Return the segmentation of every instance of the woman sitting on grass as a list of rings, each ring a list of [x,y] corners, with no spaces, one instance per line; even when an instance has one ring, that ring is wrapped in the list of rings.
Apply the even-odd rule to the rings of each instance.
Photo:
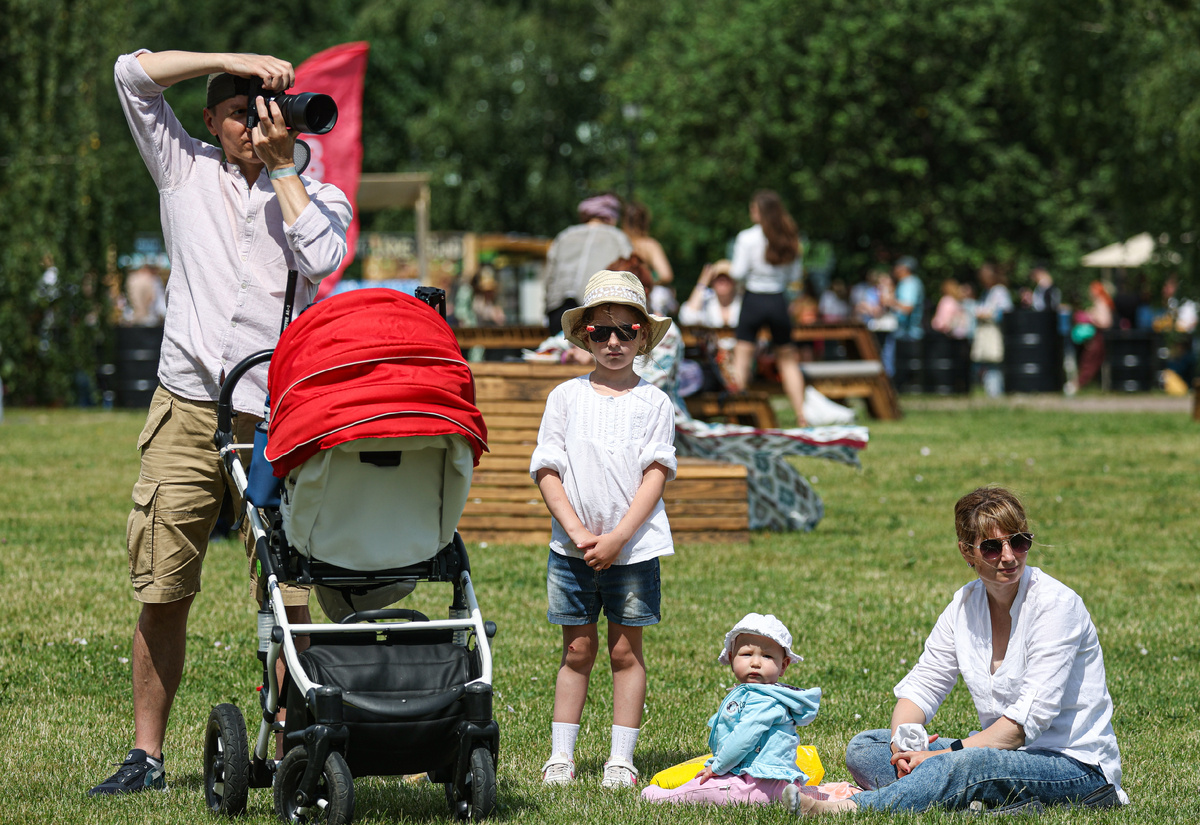
[[[898,811],[959,810],[977,807],[1035,810],[1054,804],[1113,806],[1129,802],[1122,789],[1120,754],[1111,723],[1113,710],[1095,625],[1078,594],[1025,561],[1033,542],[1022,503],[1007,489],[985,486],[961,498],[954,509],[959,551],[978,578],[959,590],[939,618],[914,669],[896,686],[891,728],[860,733],[847,747],[846,766],[865,792],[843,800],[816,800],[785,789],[783,803],[798,814],[832,813],[863,808]],[[961,739],[940,739],[924,731],[961,673],[978,711],[981,729]]]

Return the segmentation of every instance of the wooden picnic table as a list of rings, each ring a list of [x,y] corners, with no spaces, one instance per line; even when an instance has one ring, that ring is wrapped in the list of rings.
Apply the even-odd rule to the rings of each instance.
[[[874,335],[862,322],[852,321],[837,322],[820,322],[808,325],[793,327],[792,338],[798,343],[833,342],[844,342],[852,345],[853,351],[850,356],[859,360],[879,360],[880,352]],[[460,345],[465,349],[478,346],[487,349],[533,349],[550,336],[548,328],[537,325],[514,325],[499,327],[459,327],[454,329]],[[703,335],[715,333],[722,337],[731,337],[735,334],[732,328],[713,329],[693,326],[682,326],[685,346],[694,346]]]
[[[901,418],[897,396],[889,379],[883,371],[878,344],[873,333],[858,321],[816,322],[793,328],[792,338],[798,343],[839,342],[846,343],[852,360],[808,362],[801,364],[809,383],[826,396],[839,401],[855,398],[865,399],[869,415],[879,419],[889,420]],[[549,336],[549,329],[538,324],[496,327],[459,327],[455,329],[459,344],[466,351],[472,348],[517,350],[534,349]],[[760,397],[733,397],[709,393],[704,397],[689,397],[688,404],[694,415],[739,421],[761,427],[772,427],[773,414]],[[685,346],[693,346],[706,336],[733,337],[735,329],[682,326]],[[766,385],[764,392],[775,393],[779,385]]]

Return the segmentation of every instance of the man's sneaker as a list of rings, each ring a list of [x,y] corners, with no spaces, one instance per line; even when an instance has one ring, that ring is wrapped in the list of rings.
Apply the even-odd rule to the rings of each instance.
[[[162,790],[166,788],[165,770],[161,760],[151,761],[143,749],[133,749],[114,774],[102,783],[88,791],[88,796],[111,795],[138,792],[150,789]]]
[[[575,773],[575,762],[566,754],[560,752],[551,757],[542,767],[542,780],[544,784],[567,784],[573,781]]]
[[[637,769],[631,764],[623,760],[616,759],[605,762],[602,782],[602,786],[606,788],[624,788],[636,786],[638,774]]]

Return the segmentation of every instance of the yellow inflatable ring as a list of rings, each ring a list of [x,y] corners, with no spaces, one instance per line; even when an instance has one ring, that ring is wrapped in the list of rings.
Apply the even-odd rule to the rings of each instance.
[[[649,783],[665,789],[674,789],[693,779],[713,754],[706,754],[662,770],[654,775]],[[797,750],[796,765],[808,778],[806,785],[819,785],[824,777],[824,769],[815,746],[800,745]]]

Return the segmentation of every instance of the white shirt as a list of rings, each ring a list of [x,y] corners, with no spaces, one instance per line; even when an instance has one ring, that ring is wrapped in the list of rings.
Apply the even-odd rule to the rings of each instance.
[[[654,462],[666,467],[668,480],[674,479],[677,466],[674,444],[674,409],[667,394],[642,379],[631,391],[619,396],[602,396],[593,389],[586,374],[559,385],[549,394],[529,472],[536,481],[537,472],[545,467],[558,472],[570,504],[586,528],[597,536],[611,532],[626,514],[643,479],[643,472]],[[625,565],[673,554],[673,540],[662,499],[619,554],[614,564]],[[557,519],[552,519],[551,550],[562,555],[583,558],[584,552],[576,548]]]
[[[274,347],[280,334],[288,269],[299,271],[295,312],[310,304],[321,279],[338,268],[346,252],[346,230],[353,214],[348,200],[338,188],[302,177],[311,201],[290,228],[286,226],[274,189],[264,170],[250,187],[235,165],[223,162],[223,149],[190,137],[162,96],[166,88],[152,81],[136,58],[145,50],[119,57],[115,67],[116,86],[135,143],[159,191],[162,228],[171,263],[164,334],[157,377],[165,388],[184,398],[213,402],[219,397],[220,377],[253,352]],[[266,367],[262,365],[239,382],[233,400],[236,410],[262,416],[266,387]]]
[[[1011,611],[1012,629],[1005,658],[993,675],[991,671],[992,651],[991,624],[983,582],[976,580],[960,589],[938,619],[918,663],[894,689],[895,697],[911,700],[923,710],[928,724],[961,674],[975,703],[982,730],[1004,716],[1023,727],[1026,749],[1046,749],[1068,755],[1084,763],[1099,766],[1126,804],[1129,798],[1120,790],[1121,768],[1119,749],[1111,723],[1113,704],[1107,688],[1103,658],[1095,626],[1079,595],[1036,567],[1026,567]]]
[[[735,280],[745,283],[746,291],[761,294],[781,293],[793,282],[798,280],[802,273],[802,262],[799,256],[789,263],[777,265],[769,264],[766,259],[768,244],[766,236],[760,225],[755,225],[739,233],[735,240],[730,273]]]
[[[573,299],[579,304],[583,303],[586,284],[592,275],[601,270],[608,269],[612,262],[633,254],[632,243],[619,228],[600,222],[589,222],[568,227],[556,236],[547,253],[545,291],[545,306],[551,310],[560,306],[568,299]]]

